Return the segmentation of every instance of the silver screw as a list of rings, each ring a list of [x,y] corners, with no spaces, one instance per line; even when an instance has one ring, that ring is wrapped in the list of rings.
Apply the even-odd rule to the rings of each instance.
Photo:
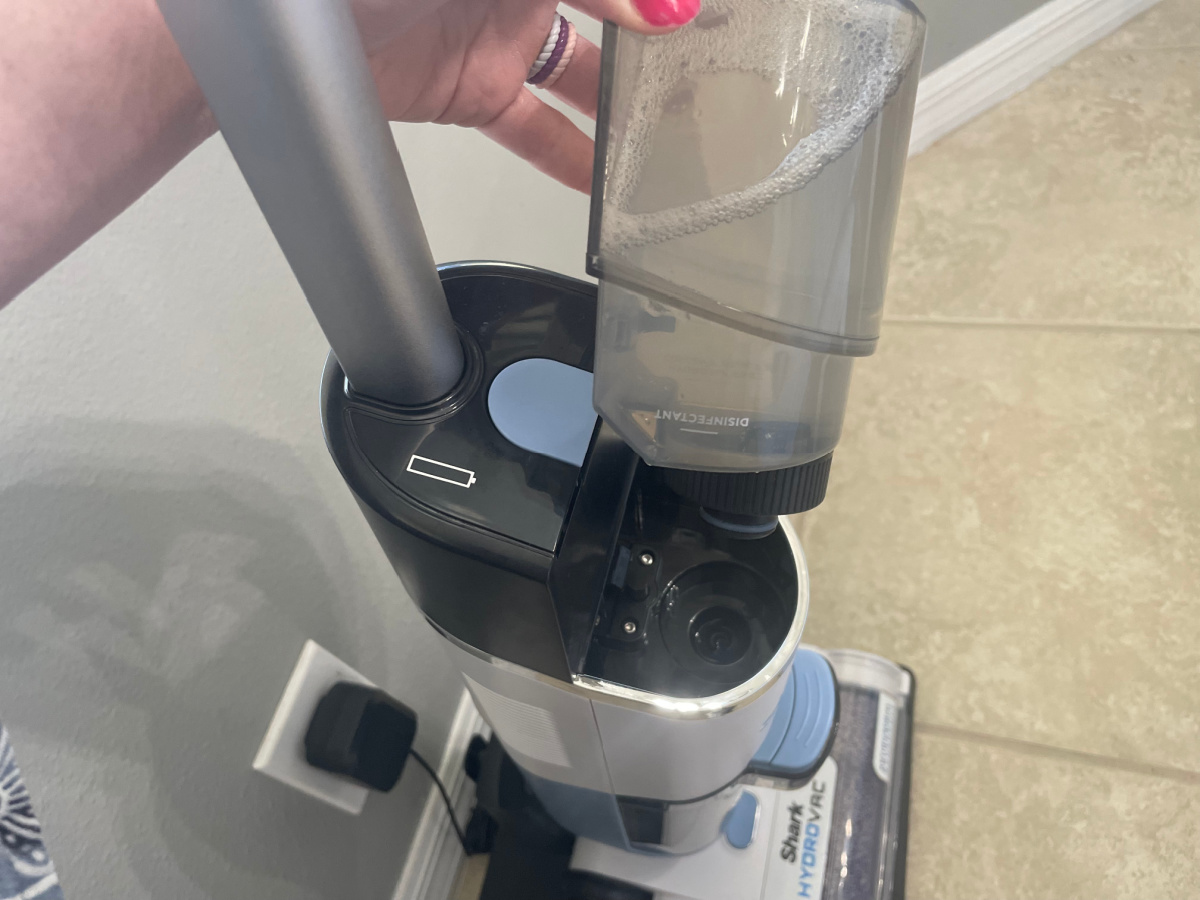
[[[641,564],[648,566],[653,565],[655,558],[653,554],[649,552],[645,552],[641,554],[640,559]]]
[[[638,629],[638,625],[636,621],[632,619],[627,619],[623,625],[623,630],[628,634],[634,634]]]

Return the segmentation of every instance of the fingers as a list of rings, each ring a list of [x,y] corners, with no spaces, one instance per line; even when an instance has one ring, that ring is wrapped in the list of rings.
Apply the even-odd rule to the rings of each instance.
[[[590,193],[594,143],[564,115],[546,104],[526,89],[522,89],[512,103],[490,122],[480,128],[485,135],[531,164],[540,171],[570,187],[585,193]]]
[[[597,109],[601,56],[600,48],[581,36],[577,35],[574,53],[569,63],[556,82],[547,91],[557,96],[582,113],[594,119],[597,113]]]
[[[671,30],[691,20],[699,12],[700,0],[569,0],[572,6],[595,18],[612,20],[623,26],[650,33],[658,33]],[[601,64],[601,49],[577,33],[575,52],[568,66],[556,82],[548,90],[591,118],[596,118]]]
[[[700,0],[565,0],[573,7],[597,19],[609,19],[621,26],[645,33],[660,33],[673,30],[695,18],[700,8]]]

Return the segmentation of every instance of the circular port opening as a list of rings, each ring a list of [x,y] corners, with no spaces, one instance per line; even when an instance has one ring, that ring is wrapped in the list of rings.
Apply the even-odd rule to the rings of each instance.
[[[736,664],[746,655],[751,643],[750,627],[744,616],[731,608],[716,606],[702,611],[695,616],[689,629],[691,645],[700,658],[715,665],[726,666]]]
[[[680,574],[661,595],[658,613],[662,641],[671,657],[682,670],[711,684],[718,690],[741,683],[761,670],[770,660],[783,641],[790,624],[790,607],[781,590],[760,572],[737,563],[714,560],[695,566]]]

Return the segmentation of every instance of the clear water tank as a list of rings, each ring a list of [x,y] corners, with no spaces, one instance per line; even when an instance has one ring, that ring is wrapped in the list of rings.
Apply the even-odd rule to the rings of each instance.
[[[675,34],[650,37],[607,26],[588,264],[601,281],[595,391],[596,410],[652,465],[712,472],[758,472],[802,465],[830,454],[840,435],[854,357],[872,354],[879,335],[889,260],[924,42],[925,19],[908,0],[706,0],[698,18]]]

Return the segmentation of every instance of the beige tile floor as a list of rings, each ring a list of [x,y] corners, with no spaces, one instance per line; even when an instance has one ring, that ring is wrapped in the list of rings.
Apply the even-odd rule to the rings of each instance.
[[[1200,0],[1168,0],[911,161],[907,175],[881,351],[857,366],[848,420],[827,502],[801,523],[812,570],[814,601],[806,639],[823,646],[856,646],[904,661],[919,680],[909,858],[909,900],[1200,898]]]
[[[813,576],[814,605],[806,638],[820,645],[863,647],[906,662],[919,679],[909,870],[909,900],[972,898],[1200,898],[1200,0],[1167,1],[910,162],[880,351],[857,366],[848,420],[827,502],[803,523]]]

